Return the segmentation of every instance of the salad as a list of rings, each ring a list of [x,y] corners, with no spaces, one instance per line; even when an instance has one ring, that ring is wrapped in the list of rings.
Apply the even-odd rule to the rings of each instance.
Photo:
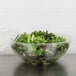
[[[21,34],[19,38],[18,37],[17,42],[26,43],[54,43],[67,41],[65,40],[67,39],[56,35],[53,33],[48,33],[48,31],[44,32],[46,31],[35,31],[30,34],[25,33]]]
[[[67,50],[69,46],[69,44],[66,39],[65,37],[57,35],[53,33],[49,33],[48,31],[35,31],[29,34],[27,33],[26,32],[19,35],[17,35],[12,44],[12,47],[17,54],[24,60],[29,63],[50,63],[54,62],[60,58]]]

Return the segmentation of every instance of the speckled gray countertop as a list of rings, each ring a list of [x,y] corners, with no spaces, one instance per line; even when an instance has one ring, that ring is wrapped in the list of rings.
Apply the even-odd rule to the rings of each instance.
[[[42,66],[38,65],[39,66],[33,65],[29,65],[24,63],[20,58],[15,55],[0,55],[0,76],[76,76],[76,55],[66,55],[64,56],[54,64],[50,65],[46,65]]]

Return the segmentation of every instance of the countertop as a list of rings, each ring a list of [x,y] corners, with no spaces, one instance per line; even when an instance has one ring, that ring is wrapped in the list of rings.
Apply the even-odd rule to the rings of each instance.
[[[38,65],[34,65],[24,64],[26,63],[22,61],[18,56],[14,55],[0,55],[0,76],[76,76],[76,55],[65,55],[59,60],[55,63],[51,65],[46,65],[42,66]]]

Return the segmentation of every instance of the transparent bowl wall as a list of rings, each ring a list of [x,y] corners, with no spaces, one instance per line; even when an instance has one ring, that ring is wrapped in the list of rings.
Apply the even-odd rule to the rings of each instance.
[[[11,45],[12,48],[17,55],[22,59],[28,63],[52,63],[59,59],[60,57],[64,55],[69,47],[70,42],[70,38],[68,36],[60,35],[61,36],[65,37],[66,38],[66,42],[51,43],[41,43],[37,44],[31,43],[24,43],[16,42],[16,40],[13,41]]]

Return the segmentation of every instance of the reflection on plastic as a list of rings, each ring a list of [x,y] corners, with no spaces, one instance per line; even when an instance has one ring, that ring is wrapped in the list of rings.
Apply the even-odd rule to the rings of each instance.
[[[14,75],[15,76],[67,76],[67,75],[66,71],[64,67],[58,63],[56,63],[49,65],[32,65],[24,63],[21,63],[16,69]]]

